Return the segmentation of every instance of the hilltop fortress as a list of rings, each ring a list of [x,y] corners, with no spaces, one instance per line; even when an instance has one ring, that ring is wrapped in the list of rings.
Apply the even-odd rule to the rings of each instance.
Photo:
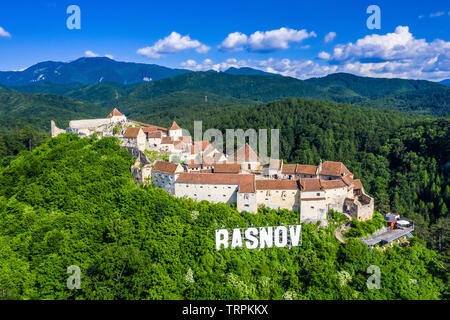
[[[168,128],[148,124],[130,120],[115,108],[105,119],[71,120],[66,130],[57,128],[53,120],[51,124],[52,137],[65,132],[74,132],[85,138],[95,133],[100,137],[114,136],[122,140],[122,147],[127,148],[136,159],[131,169],[135,183],[151,183],[177,197],[190,198],[199,201],[205,200],[215,203],[224,203],[236,206],[237,210],[257,213],[259,207],[294,210],[300,213],[300,222],[327,223],[327,212],[332,209],[361,220],[372,219],[374,208],[374,199],[365,193],[362,183],[341,162],[321,161],[318,165],[286,164],[280,159],[270,159],[268,164],[261,163],[257,153],[247,144],[240,147],[235,153],[228,155],[221,152],[208,141],[193,141],[190,136],[183,136],[183,130],[175,122]],[[168,155],[172,162],[158,160],[150,161],[147,154],[154,151]]]

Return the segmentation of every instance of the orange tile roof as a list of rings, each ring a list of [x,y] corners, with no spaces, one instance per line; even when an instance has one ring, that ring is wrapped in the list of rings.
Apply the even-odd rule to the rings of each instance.
[[[317,170],[317,166],[311,165],[306,165],[298,164],[296,170],[296,174],[302,174],[315,175]]]
[[[360,179],[357,179],[353,180],[354,189],[357,190],[362,189],[363,187],[362,183]]]
[[[206,150],[210,145],[210,142],[206,140],[204,141],[195,141],[193,145],[190,146],[190,150],[191,154],[195,154]]]
[[[250,147],[248,143],[245,144],[245,145],[240,148],[232,155],[231,156],[232,161],[239,162],[254,162],[259,161],[259,158],[255,151]]]
[[[323,189],[333,189],[346,187],[346,184],[341,180],[321,180],[321,185]]]
[[[256,180],[256,189],[259,190],[296,190],[299,188],[298,181],[292,180]]]
[[[322,163],[322,167],[320,173],[322,175],[336,176],[347,175],[352,175],[352,174],[346,167],[342,162],[326,161]]]
[[[131,127],[129,129],[128,127],[124,135],[125,138],[137,138],[139,133],[142,129],[141,128]]]
[[[177,130],[181,129],[174,120],[171,126],[168,130]]]
[[[321,182],[319,179],[315,178],[301,178],[300,181],[300,183],[302,191],[307,191],[305,192],[314,191],[318,191],[322,190]]]
[[[170,174],[174,174],[176,171],[178,167],[178,164],[169,162],[161,161],[156,161],[153,168],[153,171],[158,172]]]
[[[178,141],[173,142],[175,148],[179,150],[184,150],[187,146],[187,144],[185,142],[177,140]]]
[[[281,173],[284,174],[295,174],[296,169],[297,165],[295,164],[283,164]]]
[[[214,169],[214,173],[232,173],[237,174],[239,173],[241,169],[241,165],[232,163],[233,164],[224,164],[226,163],[218,164],[220,163],[216,163],[214,164],[213,165]]]
[[[167,128],[162,127],[145,123],[132,120],[132,122],[143,127],[143,129],[146,128],[152,128],[166,133],[167,132]]]
[[[173,141],[171,137],[169,137],[165,136],[167,137],[162,137],[161,140],[161,144],[173,144]]]
[[[181,173],[177,179],[176,183],[206,184],[227,185],[239,185],[239,192],[244,193],[251,193],[255,192],[255,179],[254,175],[250,174],[225,174],[203,173]]]
[[[162,132],[158,131],[151,131],[153,132],[149,132],[147,135],[148,138],[161,138],[162,136]]]
[[[352,185],[353,181],[353,179],[348,175],[346,175],[342,177],[343,182],[348,186]]]
[[[299,200],[304,201],[315,201],[326,200],[326,198],[324,197],[320,197],[322,198],[302,198]]]
[[[116,108],[114,108],[112,112],[106,117],[109,118],[110,118],[114,116],[123,116],[123,114]]]

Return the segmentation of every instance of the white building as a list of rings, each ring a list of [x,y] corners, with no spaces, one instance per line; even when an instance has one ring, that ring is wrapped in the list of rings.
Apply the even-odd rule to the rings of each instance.
[[[176,122],[174,121],[173,121],[172,125],[169,129],[168,127],[168,133],[169,137],[171,137],[173,141],[175,141],[179,139],[179,138],[183,136],[182,132],[182,128],[178,126]]]
[[[126,129],[123,139],[124,146],[139,149],[137,150],[142,151],[146,150],[147,142],[146,136],[141,127],[131,127]]]
[[[175,182],[179,175],[185,171],[180,164],[173,163],[161,161],[156,161],[153,166],[152,171],[152,182],[155,186],[163,189],[174,196],[175,192],[175,187],[174,189]]]

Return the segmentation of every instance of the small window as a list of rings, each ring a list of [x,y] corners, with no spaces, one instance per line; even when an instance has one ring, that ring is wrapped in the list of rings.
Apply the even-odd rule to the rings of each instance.
[[[320,193],[316,193],[317,196],[320,196]]]
[[[251,164],[248,164],[248,169],[251,169]]]
[[[243,206],[248,207],[249,207],[249,204],[246,204]]]
[[[311,209],[314,209],[314,206],[311,206]]]

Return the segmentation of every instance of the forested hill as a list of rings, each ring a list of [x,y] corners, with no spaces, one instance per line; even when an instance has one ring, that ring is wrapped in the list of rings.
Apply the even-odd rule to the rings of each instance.
[[[202,114],[203,128],[232,129],[266,129],[280,129],[280,157],[290,163],[317,164],[321,159],[341,161],[362,181],[367,192],[375,198],[376,208],[384,213],[392,211],[412,219],[416,222],[416,232],[434,248],[438,249],[440,236],[442,245],[441,251],[446,251],[450,255],[450,218],[448,214],[450,206],[450,119],[420,120],[406,117],[403,113],[359,107],[336,103],[292,98],[286,100],[253,106],[222,110],[206,111]],[[177,123],[192,132],[193,116],[187,113],[184,117],[177,118]]]
[[[311,78],[304,81],[310,84],[327,89],[339,87],[348,89],[363,97],[372,98],[376,98],[411,91],[429,89],[442,89],[443,85],[434,82],[422,80],[416,80],[398,79],[363,77],[347,73],[335,73],[319,78]]]
[[[7,167],[0,170],[0,298],[5,299],[387,299],[448,299],[448,283],[442,259],[436,252],[425,248],[421,241],[413,238],[409,247],[401,248],[397,246],[384,250],[371,250],[361,242],[351,238],[346,244],[339,243],[333,236],[333,227],[318,230],[316,226],[309,224],[302,229],[302,246],[293,248],[273,248],[261,250],[237,249],[215,250],[214,230],[223,226],[227,228],[288,224],[295,224],[298,220],[297,214],[291,211],[262,210],[259,214],[238,213],[236,209],[224,204],[196,203],[192,200],[175,198],[160,189],[138,187],[134,184],[129,169],[133,160],[126,150],[120,148],[115,138],[96,139],[80,138],[65,133],[30,152],[23,152]],[[81,271],[81,290],[67,290],[67,268],[73,265],[79,266]],[[368,277],[367,268],[372,265],[379,266],[382,276],[380,290],[369,290],[366,284]]]
[[[69,120],[76,119],[103,117],[111,111],[110,108],[88,102],[54,94],[29,94],[3,89],[0,88],[0,125],[2,129],[13,128],[22,128],[26,125],[31,125],[36,128],[49,130],[50,126],[50,120],[61,120],[61,124],[67,125]]]
[[[326,77],[311,79],[303,81],[298,79],[273,75],[260,75],[234,74],[211,72],[192,72],[156,81],[127,85],[104,81],[98,84],[82,85],[75,83],[65,85],[43,82],[17,87],[11,87],[12,90],[30,93],[52,93],[59,94],[109,107],[113,105],[117,106],[129,116],[151,115],[157,108],[173,105],[175,100],[180,103],[180,99],[174,98],[183,95],[190,97],[181,102],[181,106],[186,108],[197,107],[208,108],[212,105],[204,102],[205,96],[221,98],[223,105],[228,103],[251,104],[268,102],[291,97],[299,97],[348,103],[375,108],[382,108],[405,111],[411,113],[435,116],[450,116],[450,88],[440,84],[428,81],[358,77],[350,74],[333,74]],[[217,106],[216,102],[212,106]]]

